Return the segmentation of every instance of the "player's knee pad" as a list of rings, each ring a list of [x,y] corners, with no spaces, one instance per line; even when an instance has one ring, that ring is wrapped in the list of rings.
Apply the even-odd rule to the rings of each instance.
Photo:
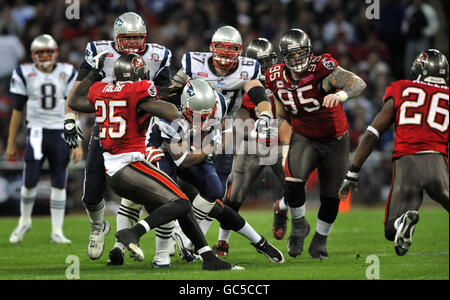
[[[305,202],[305,182],[301,179],[290,177],[286,177],[286,185],[287,189],[285,198],[286,202],[289,206],[290,207],[296,208],[297,207],[301,207]]]
[[[52,200],[58,200],[63,201],[61,200],[66,200],[66,189],[61,189],[53,187],[51,187],[50,198]]]
[[[321,203],[318,214],[318,219],[319,219],[327,223],[334,223],[335,220],[338,213],[339,205],[340,201],[339,197],[332,197],[321,195],[320,196],[320,201]]]
[[[21,196],[24,198],[35,198],[37,194],[37,189],[36,187],[30,188],[28,188],[24,186],[22,186],[21,189]]]

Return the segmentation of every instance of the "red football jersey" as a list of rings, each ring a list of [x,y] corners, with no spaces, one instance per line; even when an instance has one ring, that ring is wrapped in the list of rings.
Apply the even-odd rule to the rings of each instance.
[[[141,99],[149,97],[153,98],[156,97],[156,89],[152,81],[140,81],[136,82],[128,82],[116,85],[111,83],[97,82],[90,87],[88,99],[94,106],[96,110],[96,121],[100,127],[100,131],[99,135],[103,149],[111,154],[119,154],[131,152],[138,152],[145,153],[146,144],[146,133],[151,115],[147,113],[141,114],[137,113],[137,107]],[[152,100],[143,100],[147,102]]]
[[[393,159],[401,156],[429,150],[440,152],[446,155],[448,154],[449,130],[449,88],[445,86],[426,83],[418,81],[402,80],[392,83],[386,90],[384,98],[384,102],[393,97],[394,102],[395,118],[395,146],[393,154]]]
[[[336,69],[339,63],[328,54],[324,54],[320,56],[313,56],[310,64],[302,76],[301,81],[295,82],[288,76],[285,63],[277,64],[268,69],[265,75],[266,81],[266,87],[270,89],[275,97],[283,104],[289,117],[292,128],[295,132],[313,140],[322,141],[328,141],[344,134],[348,129],[348,122],[342,104],[332,108],[327,108],[322,106],[323,100],[327,93],[321,89],[321,81]]]

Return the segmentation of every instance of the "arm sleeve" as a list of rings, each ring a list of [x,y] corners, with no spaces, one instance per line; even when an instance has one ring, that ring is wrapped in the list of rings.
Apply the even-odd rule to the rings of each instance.
[[[167,86],[171,84],[171,73],[170,68],[172,55],[170,50],[166,49],[165,49],[164,53],[164,57],[161,62],[160,67],[158,71],[155,76],[154,81],[156,85],[165,86]]]
[[[12,94],[12,98],[14,105],[14,109],[22,112],[26,102],[28,98],[27,96],[16,94]]]

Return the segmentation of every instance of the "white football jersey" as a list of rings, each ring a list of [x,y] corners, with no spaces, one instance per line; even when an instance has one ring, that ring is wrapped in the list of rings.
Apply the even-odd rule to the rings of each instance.
[[[65,63],[57,63],[55,69],[50,73],[41,72],[33,63],[19,65],[13,72],[10,85],[10,92],[14,94],[22,95],[27,97],[26,106],[26,112],[27,128],[40,127],[48,129],[63,129],[64,125],[65,109],[66,99],[77,76],[76,68],[73,65]]]
[[[182,60],[182,70],[190,79],[202,79],[209,83],[211,87],[225,96],[228,108],[227,113],[227,118],[233,118],[241,106],[244,92],[243,89],[244,84],[250,80],[259,79],[261,75],[260,65],[255,59],[239,56],[239,60],[236,68],[232,73],[225,76],[218,76],[209,66],[208,60],[212,59],[212,53],[208,52],[189,52],[184,54]]]
[[[106,57],[104,64],[103,70],[105,74],[105,78],[101,81],[110,83],[113,82],[113,70],[115,61],[122,55],[114,48],[113,41],[102,40],[90,42],[86,45],[85,58],[86,62],[93,67],[95,67],[94,58],[97,54],[105,50],[109,53]],[[170,66],[171,56],[171,51],[160,45],[152,43],[146,43],[147,47],[142,56],[149,68],[150,74],[150,80],[154,80],[162,69]]]

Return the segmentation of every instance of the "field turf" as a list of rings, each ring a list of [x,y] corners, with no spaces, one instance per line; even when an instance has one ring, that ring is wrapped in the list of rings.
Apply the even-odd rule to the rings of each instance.
[[[146,256],[143,262],[135,262],[127,256],[125,265],[113,267],[106,265],[109,251],[114,243],[115,216],[108,216],[112,229],[106,240],[105,252],[99,260],[91,261],[87,255],[87,246],[90,228],[86,215],[70,215],[65,218],[65,236],[72,240],[72,245],[58,245],[50,243],[50,217],[34,217],[32,229],[26,236],[20,245],[11,245],[8,239],[17,222],[17,218],[0,218],[0,280],[17,279],[66,280],[66,270],[69,274],[74,261],[68,256],[73,255],[79,258],[81,280],[133,280],[137,279],[156,280],[341,280],[366,280],[366,271],[371,275],[375,261],[369,255],[376,255],[379,260],[379,279],[384,280],[408,279],[415,280],[449,280],[449,221],[448,214],[444,209],[431,207],[420,209],[420,220],[416,228],[412,246],[406,256],[398,257],[395,253],[392,243],[384,239],[384,229],[382,223],[384,215],[383,209],[356,209],[339,215],[328,241],[329,258],[325,260],[312,259],[307,250],[314,231],[317,211],[313,210],[308,211],[306,216],[311,225],[311,233],[306,239],[304,253],[295,259],[288,256],[286,248],[287,238],[280,241],[274,239],[271,232],[272,216],[271,211],[257,211],[244,210],[240,212],[255,229],[283,252],[285,259],[285,264],[270,263],[263,254],[258,254],[248,241],[236,233],[232,234],[230,245],[230,255],[226,260],[246,267],[244,271],[205,272],[201,270],[201,262],[184,263],[178,254],[172,258],[172,269],[152,269],[151,264],[154,253],[154,232],[151,232],[140,240]],[[217,238],[218,224],[215,220],[207,236],[210,246],[214,245]]]

